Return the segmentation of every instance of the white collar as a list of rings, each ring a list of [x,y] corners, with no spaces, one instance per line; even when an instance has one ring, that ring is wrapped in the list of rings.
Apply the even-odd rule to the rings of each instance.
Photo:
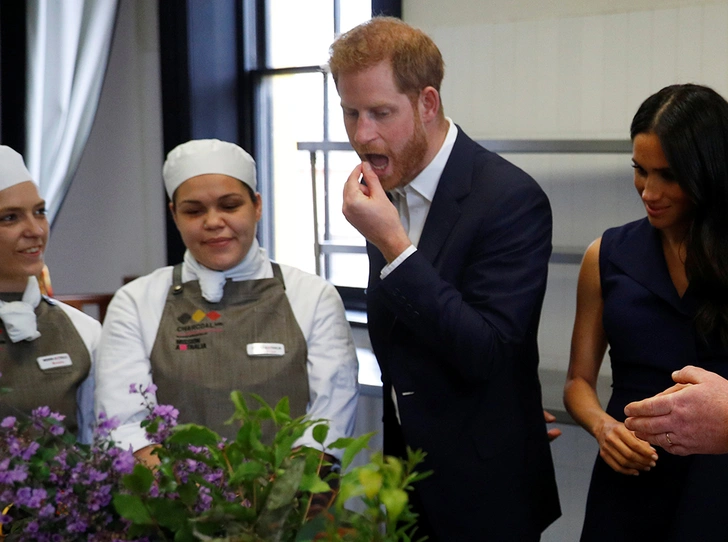
[[[397,188],[392,191],[398,191],[402,194],[409,189],[418,193],[431,203],[434,197],[441,176],[448,160],[457,137],[458,131],[457,127],[449,117],[445,117],[449,125],[446,136],[440,149],[433,159],[415,178],[402,189]]]
[[[13,343],[24,340],[31,341],[41,336],[37,328],[35,309],[41,301],[41,294],[36,277],[29,277],[21,301],[5,302],[0,300],[0,317],[5,325],[6,333]]]
[[[182,278],[183,282],[194,280],[199,281],[203,297],[208,301],[214,303],[218,302],[222,299],[225,280],[230,279],[234,281],[255,280],[263,278],[269,278],[273,276],[271,265],[265,249],[260,246],[255,238],[248,252],[241,262],[226,271],[218,271],[212,270],[199,263],[188,249],[185,253]]]

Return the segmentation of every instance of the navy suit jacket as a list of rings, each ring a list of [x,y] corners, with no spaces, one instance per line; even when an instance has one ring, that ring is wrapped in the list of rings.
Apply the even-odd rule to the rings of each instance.
[[[417,250],[382,281],[379,273],[386,263],[380,252],[369,243],[370,276],[367,298],[370,339],[382,372],[384,404],[384,452],[401,456],[405,445],[427,452],[426,462],[419,470],[432,469],[435,474],[417,484],[417,492],[432,528],[441,540],[522,540],[537,535],[560,514],[552,460],[542,410],[541,391],[537,371],[538,362],[537,335],[551,249],[552,218],[548,198],[533,179],[512,164],[481,147],[460,130],[437,188]],[[402,426],[396,419],[391,393],[394,385]]]

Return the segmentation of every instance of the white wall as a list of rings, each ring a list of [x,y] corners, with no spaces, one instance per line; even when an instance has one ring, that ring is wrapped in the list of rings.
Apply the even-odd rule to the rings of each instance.
[[[433,2],[404,2],[405,19],[427,30],[443,52],[446,64],[446,76],[442,91],[447,112],[462,122],[465,129],[478,138],[519,137],[624,137],[634,111],[647,96],[668,83],[695,81],[712,86],[721,93],[728,91],[728,31],[728,2],[681,2],[679,7],[664,7],[671,3],[660,1],[632,2],[636,7],[628,11],[602,13],[602,1],[578,2],[580,15],[547,15],[541,1],[520,1],[508,4],[522,15],[519,21],[492,22],[498,13],[491,2],[456,2],[445,7]],[[583,13],[592,5],[593,13]]]
[[[475,139],[627,139],[631,119],[642,100],[667,84],[693,81],[711,86],[728,97],[728,1],[670,0],[567,0],[556,2],[537,0],[492,0],[487,2],[420,0],[403,0],[403,19],[429,33],[442,51],[447,68],[442,90],[445,112]],[[632,186],[629,154],[623,155],[507,155],[538,180],[550,197],[554,214],[554,246],[582,250],[606,229],[645,215]],[[540,332],[542,368],[563,371],[567,369],[578,265],[552,265]]]
[[[95,121],[78,170],[60,213],[53,226],[49,248],[46,257],[55,293],[91,293],[112,292],[122,285],[122,276],[145,274],[165,263],[166,257],[163,207],[164,200],[161,176],[162,158],[162,144],[157,3],[145,0],[121,0],[109,64]]]

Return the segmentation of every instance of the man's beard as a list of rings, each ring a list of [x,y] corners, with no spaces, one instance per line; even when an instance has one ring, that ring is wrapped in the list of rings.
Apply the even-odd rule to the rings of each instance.
[[[419,113],[415,107],[414,132],[402,150],[395,154],[388,148],[376,149],[367,145],[355,146],[356,151],[362,159],[366,160],[366,154],[379,154],[387,156],[392,164],[392,173],[384,176],[378,176],[384,190],[390,190],[394,188],[404,186],[413,180],[422,170],[422,164],[428,145],[425,130],[420,121]]]
[[[414,133],[403,149],[395,158],[391,181],[387,182],[388,186],[387,189],[404,186],[410,182],[421,172],[423,164],[422,163],[427,150],[427,140],[424,128],[419,121],[418,114],[415,120]]]

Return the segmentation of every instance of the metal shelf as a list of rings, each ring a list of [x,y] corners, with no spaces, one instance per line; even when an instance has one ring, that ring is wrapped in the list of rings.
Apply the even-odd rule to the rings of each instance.
[[[581,140],[565,139],[542,140],[536,139],[489,139],[476,142],[491,151],[506,154],[629,154],[632,150],[631,140],[611,139],[585,139]],[[310,152],[311,177],[314,206],[314,229],[315,235],[314,248],[317,274],[321,274],[321,256],[342,253],[357,254],[366,252],[365,247],[360,245],[340,244],[329,240],[319,241],[318,216],[317,206],[316,159],[317,152],[339,152],[354,151],[349,142],[341,141],[303,141],[297,143],[297,150]],[[554,247],[550,262],[556,264],[580,265],[585,248],[569,247]]]
[[[546,140],[492,140],[480,140],[476,142],[491,151],[502,153],[543,154],[604,154],[631,153],[632,149],[631,141],[627,140],[608,139],[586,140],[568,140],[564,139]],[[352,146],[347,142],[322,141],[314,142],[299,142],[297,146],[298,150],[307,151],[312,153],[320,151],[326,152],[337,151],[353,151]]]

